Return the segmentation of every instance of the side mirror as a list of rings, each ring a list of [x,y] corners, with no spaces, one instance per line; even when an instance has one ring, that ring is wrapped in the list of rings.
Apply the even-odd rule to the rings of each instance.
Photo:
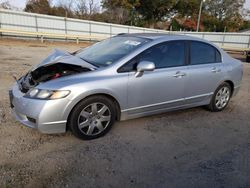
[[[155,64],[153,62],[147,61],[141,61],[137,66],[137,71],[135,76],[137,77],[141,77],[145,71],[153,71],[155,68]]]

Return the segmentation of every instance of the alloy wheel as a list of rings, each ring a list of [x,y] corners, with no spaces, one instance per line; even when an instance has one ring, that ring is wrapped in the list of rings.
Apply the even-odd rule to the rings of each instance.
[[[111,114],[110,110],[105,104],[99,103],[94,103],[90,104],[81,111],[78,118],[78,127],[82,133],[89,136],[93,136],[99,134],[105,130],[109,124],[111,120]]]
[[[215,100],[215,104],[218,109],[222,109],[223,108],[228,104],[230,97],[230,89],[227,87],[223,87],[217,92]]]

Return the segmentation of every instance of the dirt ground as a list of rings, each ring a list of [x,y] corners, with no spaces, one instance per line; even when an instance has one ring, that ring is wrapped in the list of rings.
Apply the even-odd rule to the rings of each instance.
[[[201,107],[162,114],[154,116],[116,123],[112,130],[104,137],[90,141],[83,141],[76,138],[69,132],[58,135],[44,135],[32,129],[23,126],[12,118],[9,107],[8,90],[14,81],[11,74],[23,75],[33,65],[38,63],[50,53],[55,48],[71,51],[77,50],[79,47],[88,45],[83,43],[77,45],[73,44],[24,42],[0,39],[0,91],[1,95],[0,102],[0,187],[186,187],[236,187],[245,188],[250,187],[250,64],[244,63],[244,77],[240,92],[231,102],[224,112],[212,113]]]

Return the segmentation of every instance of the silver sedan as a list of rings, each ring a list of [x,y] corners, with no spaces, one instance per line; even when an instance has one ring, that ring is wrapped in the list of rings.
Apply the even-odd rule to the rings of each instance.
[[[131,119],[169,111],[200,106],[206,106],[210,111],[217,112],[225,109],[229,102],[231,97],[237,93],[240,87],[243,74],[243,67],[241,62],[231,57],[221,49],[209,42],[201,39],[186,36],[157,34],[122,34],[108,39],[73,53],[69,53],[56,50],[43,61],[18,80],[10,91],[11,108],[16,119],[25,125],[36,129],[43,133],[64,133],[69,127],[77,137],[84,139],[92,139],[102,136],[110,130],[115,121]]]

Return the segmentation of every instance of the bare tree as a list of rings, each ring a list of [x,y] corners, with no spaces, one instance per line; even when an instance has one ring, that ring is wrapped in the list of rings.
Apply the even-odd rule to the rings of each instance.
[[[245,1],[246,0],[211,0],[206,3],[207,4],[206,8],[210,15],[211,15],[217,18],[221,21],[225,19],[232,18],[230,17],[235,17],[242,9],[244,5]]]
[[[76,14],[79,18],[83,19],[88,13],[88,7],[86,1],[87,0],[78,0],[76,3]]]
[[[90,19],[93,14],[98,12],[98,10],[99,12],[98,7],[94,0],[88,0],[88,7],[89,17]]]
[[[1,3],[0,4],[0,8],[5,9],[12,9],[11,5],[10,5],[9,1],[5,1]]]
[[[73,12],[74,0],[61,0],[58,5],[57,7],[61,8],[60,7],[65,10],[65,17],[73,17],[74,13]]]
[[[89,8],[88,6],[89,10],[89,15],[91,16],[92,15],[92,11],[94,6],[94,0],[89,0],[88,2]]]

